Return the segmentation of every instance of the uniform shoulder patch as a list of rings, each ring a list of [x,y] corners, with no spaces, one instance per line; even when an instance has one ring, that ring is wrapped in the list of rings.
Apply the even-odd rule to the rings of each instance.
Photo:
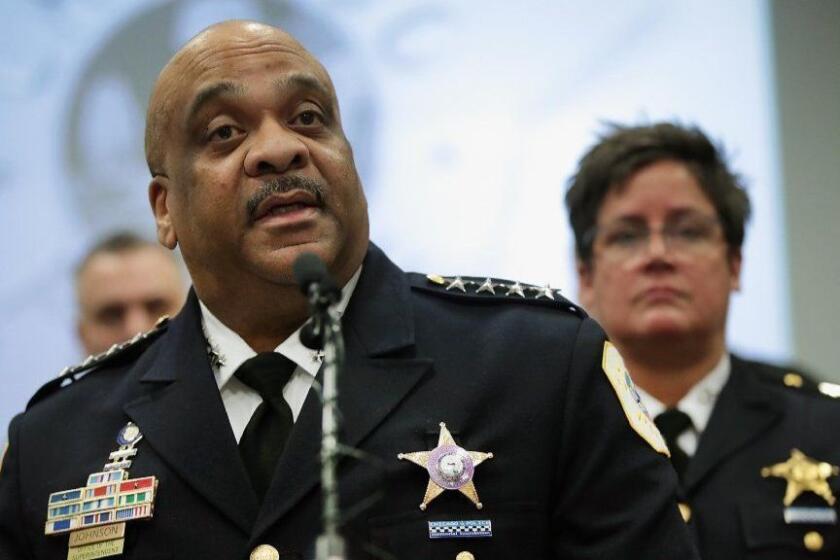
[[[100,354],[88,356],[82,363],[64,368],[56,378],[43,385],[30,400],[27,405],[27,409],[49,395],[77,381],[89,373],[103,366],[117,364],[139,354],[168,327],[169,316],[162,316],[151,330],[137,334],[131,339],[122,343],[115,344],[106,351]]]
[[[547,306],[565,310],[583,318],[589,315],[580,307],[561,295],[561,290],[551,288],[549,285],[540,286],[514,281],[485,277],[451,276],[443,276],[435,274],[424,275],[416,273],[410,273],[409,278],[412,288],[431,293],[436,293],[448,297],[481,300],[513,301],[531,304]]]
[[[670,453],[664,439],[642,403],[638,393],[620,354],[615,346],[610,341],[605,341],[602,362],[602,368],[617,395],[623,410],[632,428],[648,443],[658,452],[669,457]]]

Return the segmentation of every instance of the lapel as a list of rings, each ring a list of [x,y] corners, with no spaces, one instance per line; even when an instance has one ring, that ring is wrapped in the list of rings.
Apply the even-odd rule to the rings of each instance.
[[[352,447],[358,446],[374,429],[388,417],[411,390],[431,369],[431,360],[414,356],[414,329],[410,301],[410,290],[404,274],[372,243],[365,260],[362,273],[342,322],[345,341],[346,366],[338,381],[338,404],[342,418],[340,444]],[[256,538],[285,515],[310,492],[320,484],[321,403],[314,389],[309,393],[280,460],[271,486],[268,491],[252,537]]]
[[[148,444],[193,488],[246,533],[250,534],[257,512],[258,504],[239,456],[238,449],[208,359],[205,340],[201,328],[200,310],[195,292],[191,291],[183,311],[172,321],[161,345],[161,351],[147,364],[140,360],[135,366],[142,383],[153,386],[145,395],[125,405],[125,412],[141,429]]]
[[[690,496],[703,480],[708,475],[721,463],[740,449],[763,434],[784,415],[784,407],[780,396],[769,388],[746,363],[732,355],[732,368],[730,377],[718,398],[706,429],[701,435],[697,451],[687,467],[684,484],[685,492]]]

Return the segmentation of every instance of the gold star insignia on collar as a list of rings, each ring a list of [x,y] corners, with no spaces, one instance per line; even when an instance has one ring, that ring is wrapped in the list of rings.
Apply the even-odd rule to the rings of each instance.
[[[810,491],[821,497],[830,505],[834,505],[836,500],[827,481],[830,477],[840,474],[840,468],[825,462],[818,461],[807,456],[798,449],[792,449],[790,457],[787,461],[775,464],[761,469],[761,475],[766,478],[770,476],[783,478],[788,482],[783,502],[784,506],[790,506],[801,493]]]
[[[493,458],[493,453],[489,453],[465,450],[457,445],[446,427],[445,423],[441,422],[438,444],[433,450],[397,454],[399,460],[407,460],[427,470],[430,477],[423,500],[419,507],[425,511],[428,505],[432,501],[446,490],[457,490],[468,498],[479,510],[483,507],[473,481],[474,469],[485,460]]]

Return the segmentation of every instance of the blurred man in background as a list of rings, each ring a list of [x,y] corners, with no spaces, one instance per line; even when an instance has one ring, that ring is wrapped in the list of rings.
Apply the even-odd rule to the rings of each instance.
[[[76,272],[76,290],[78,302],[78,331],[80,342],[88,354],[97,354],[142,332],[149,330],[162,315],[175,315],[186,299],[186,289],[181,270],[170,252],[131,233],[121,232],[105,238],[91,248],[79,265]]]
[[[729,169],[723,153],[698,129],[662,123],[635,127],[613,126],[583,157],[565,195],[575,239],[581,302],[601,323],[621,353],[639,389],[640,398],[667,441],[687,502],[681,505],[684,517],[692,520],[704,558],[745,558],[760,550],[763,558],[806,558],[817,552],[835,555],[840,548],[835,501],[840,448],[822,429],[840,422],[840,404],[818,393],[815,384],[796,372],[743,359],[727,352],[725,333],[730,294],[739,289],[745,224],[750,214],[750,202],[739,177]]]

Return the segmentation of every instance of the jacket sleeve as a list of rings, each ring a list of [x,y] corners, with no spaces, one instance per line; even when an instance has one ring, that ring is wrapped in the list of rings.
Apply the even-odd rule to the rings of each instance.
[[[21,416],[17,416],[10,424],[8,444],[0,469],[0,557],[4,560],[28,560],[32,558],[25,543],[25,533],[22,520],[20,492],[20,473],[18,461],[18,449],[17,426]]]
[[[634,429],[619,399],[619,393],[624,387],[614,388],[604,371],[602,363],[606,339],[604,333],[593,320],[585,319],[579,330],[567,379],[557,475],[554,486],[556,493],[552,515],[555,557],[581,559],[673,560],[698,558],[693,539],[679,512],[677,504],[678,481],[667,456],[659,452]]]

